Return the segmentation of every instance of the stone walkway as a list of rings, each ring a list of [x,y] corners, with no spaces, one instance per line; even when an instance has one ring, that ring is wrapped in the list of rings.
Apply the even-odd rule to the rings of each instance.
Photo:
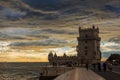
[[[95,72],[99,75],[100,75],[106,79],[107,80],[120,80],[120,73],[119,75],[120,71],[119,73],[108,71],[105,72],[103,71],[100,72],[96,70],[92,70]]]
[[[105,80],[105,79],[97,74],[91,70],[87,70],[84,68],[77,68],[75,69],[70,71],[63,74],[59,76],[55,79],[53,80]]]

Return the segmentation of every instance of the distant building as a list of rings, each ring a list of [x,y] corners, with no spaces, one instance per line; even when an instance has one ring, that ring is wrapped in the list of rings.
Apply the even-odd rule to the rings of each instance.
[[[64,55],[62,56],[57,56],[56,52],[54,55],[53,52],[50,52],[48,56],[49,63],[52,65],[56,65],[54,66],[61,65],[66,65],[77,66],[83,64],[91,64],[100,62],[101,58],[100,44],[101,38],[99,36],[99,28],[95,28],[95,26],[91,27],[93,28],[81,29],[81,27],[79,27],[79,37],[77,37],[78,42],[78,46],[76,47],[77,55],[78,56],[67,56],[64,52]]]

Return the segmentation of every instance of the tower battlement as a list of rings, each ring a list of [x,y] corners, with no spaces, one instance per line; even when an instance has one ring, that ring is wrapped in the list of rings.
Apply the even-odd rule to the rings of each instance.
[[[79,32],[86,32],[89,31],[87,32],[92,31],[100,33],[99,32],[99,28],[97,26],[97,28],[93,25],[91,29],[91,27],[89,28],[83,28],[79,27]]]

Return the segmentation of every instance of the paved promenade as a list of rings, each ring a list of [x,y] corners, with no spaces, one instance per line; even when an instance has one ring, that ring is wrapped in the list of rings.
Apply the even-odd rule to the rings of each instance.
[[[100,71],[100,72],[96,70],[92,70],[95,72],[99,75],[100,75],[106,79],[107,80],[120,80],[120,73],[119,75],[120,71],[119,73],[117,72],[116,72],[112,71],[114,72],[109,71],[103,72],[105,71]]]
[[[55,79],[53,80],[105,80],[105,79],[97,74],[91,70],[87,70],[84,68],[77,68],[75,69],[70,71],[63,74],[59,76]]]

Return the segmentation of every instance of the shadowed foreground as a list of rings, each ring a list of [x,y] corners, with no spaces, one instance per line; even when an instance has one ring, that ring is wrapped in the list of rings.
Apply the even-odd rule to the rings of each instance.
[[[105,71],[107,72],[102,71],[100,72],[96,70],[93,71],[95,72],[99,75],[100,75],[106,79],[107,80],[120,80],[120,74],[115,73],[110,71]]]

